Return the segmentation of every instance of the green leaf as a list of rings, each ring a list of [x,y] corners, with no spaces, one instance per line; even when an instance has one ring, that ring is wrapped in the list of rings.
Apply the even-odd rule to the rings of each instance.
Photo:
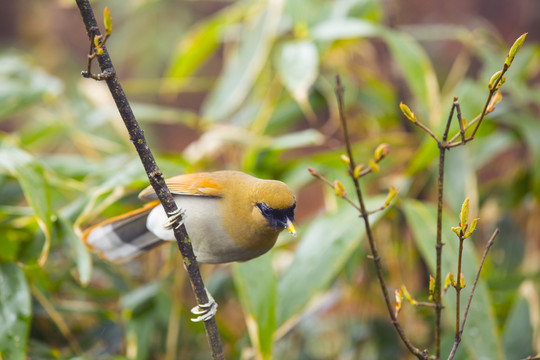
[[[277,34],[283,8],[283,0],[275,1],[268,1],[265,9],[250,21],[246,21],[246,26],[241,33],[240,45],[235,55],[231,55],[226,61],[225,68],[216,86],[205,102],[203,108],[203,116],[210,121],[222,121],[235,112],[249,94],[255,81],[266,63],[272,45]],[[249,22],[253,26],[247,26]]]
[[[529,167],[532,174],[531,179],[531,184],[530,188],[536,197],[540,197],[540,142],[537,140],[540,136],[540,125],[536,116],[531,114],[526,111],[521,111],[519,115],[511,113],[505,115],[504,119],[499,121],[506,123],[510,126],[514,127],[520,134],[525,142],[531,155],[531,163]]]
[[[79,280],[83,286],[86,286],[90,280],[92,268],[92,263],[91,256],[88,250],[81,240],[79,236],[77,236],[73,230],[73,226],[65,219],[59,216],[58,220],[61,227],[62,232],[65,239],[67,241],[74,256],[79,276]]]
[[[296,250],[294,259],[283,275],[279,282],[279,303],[277,321],[278,327],[282,325],[303,310],[303,309],[314,296],[325,291],[337,274],[342,268],[353,252],[360,244],[365,232],[364,226],[355,209],[345,204],[340,211],[332,215],[327,215],[318,218],[310,224],[305,233],[301,236],[301,240]],[[373,209],[381,206],[384,202],[384,197],[378,198],[367,201],[367,209]],[[371,224],[376,222],[384,212],[378,212],[374,215],[370,216]]]
[[[308,129],[294,132],[277,137],[273,138],[269,147],[274,150],[284,150],[289,149],[300,148],[308,146],[321,144],[324,140],[324,136],[318,131],[314,129]]]
[[[273,337],[276,326],[277,288],[277,280],[271,262],[271,256],[267,254],[247,262],[233,264],[234,277],[235,283],[241,302],[246,313],[246,320],[250,336],[253,344],[258,354],[255,358],[266,359],[271,359],[272,355],[272,351]]]
[[[120,300],[124,316],[127,321],[127,339],[126,337],[127,346],[136,350],[136,360],[141,360],[148,359],[153,338],[152,334],[154,333],[156,327],[157,317],[157,308],[158,296],[160,295],[161,283],[157,281],[139,287],[124,295]]]
[[[277,52],[276,65],[278,72],[285,86],[292,95],[298,102],[303,103],[307,102],[309,90],[318,76],[319,58],[317,49],[314,43],[310,41],[304,40],[302,41],[292,41],[284,43]]]
[[[28,203],[33,210],[38,223],[45,236],[44,244],[38,262],[42,265],[46,260],[50,246],[50,237],[52,226],[52,213],[50,203],[49,188],[40,163],[31,155],[25,151],[15,146],[2,142],[0,145],[0,169],[6,170],[14,177],[18,180]]]
[[[313,39],[324,41],[333,41],[343,39],[362,37],[370,37],[376,35],[379,31],[379,27],[375,24],[371,22],[363,20],[351,18],[334,18],[323,21],[312,28],[310,34]]]
[[[136,116],[138,121],[150,123],[169,124],[183,124],[191,127],[195,127],[200,117],[195,112],[183,109],[143,103],[132,103],[132,109]]]
[[[26,359],[26,349],[31,317],[31,299],[30,294],[26,280],[22,271],[15,263],[0,263],[0,358],[12,360],[22,360]]]
[[[168,70],[168,76],[171,77],[183,78],[192,74],[206,62],[210,56],[221,44],[221,40],[223,36],[223,31],[232,24],[240,20],[241,17],[245,15],[247,8],[247,3],[240,2],[227,7],[210,18],[196,24],[181,38],[174,52],[171,57],[171,63]]]
[[[60,80],[49,75],[32,64],[30,57],[26,56],[21,53],[12,51],[0,54],[0,120],[16,112],[29,107],[36,103],[42,102],[44,99],[56,97],[63,89],[63,85]]]
[[[458,354],[466,350],[470,359],[500,359],[502,352],[501,342],[497,334],[497,327],[494,317],[491,299],[485,282],[480,276],[464,330],[462,346],[458,350]],[[408,223],[413,231],[414,239],[421,254],[428,267],[431,274],[435,275],[436,268],[435,259],[436,223],[436,207],[410,199],[404,202],[403,209]],[[451,231],[451,223],[457,221],[459,215],[454,215],[450,220],[448,215],[443,214],[442,237],[443,247],[442,270],[443,276],[449,272],[457,272],[458,242]],[[474,247],[471,241],[464,242],[462,272],[468,284],[473,284],[479,262],[476,256]],[[456,331],[453,327],[455,320],[455,296],[451,288],[442,301],[445,306],[443,316],[446,320],[446,325],[443,330],[450,332]],[[472,285],[462,290],[461,295],[461,301],[463,309],[469,296]],[[448,354],[450,349],[444,349]]]
[[[428,56],[424,50],[414,38],[407,34],[386,29],[381,32],[382,39],[385,41],[393,57],[401,69],[403,76],[416,99],[415,112],[420,121],[427,125],[436,125],[440,120],[441,116],[439,88],[436,75]],[[427,113],[419,116],[420,104],[427,104]],[[424,120],[425,115],[429,117]]]
[[[445,158],[445,170],[444,193],[446,204],[452,211],[456,213],[460,212],[464,200],[467,196],[473,199],[478,199],[478,191],[476,174],[473,162],[474,153],[470,147],[461,146],[446,153]],[[460,221],[458,217],[453,223],[455,227]],[[477,213],[471,213],[471,220]],[[470,211],[476,211],[473,206]]]
[[[533,346],[533,335],[534,331],[531,322],[532,319],[529,304],[525,298],[521,296],[519,296],[512,307],[504,325],[503,337],[506,359],[522,359],[534,353]],[[531,289],[534,292],[533,285],[529,283]]]
[[[427,168],[438,157],[439,151],[437,145],[433,139],[429,136],[425,134],[425,138],[421,145],[414,155],[409,164],[405,172],[409,176],[413,176],[419,173]]]

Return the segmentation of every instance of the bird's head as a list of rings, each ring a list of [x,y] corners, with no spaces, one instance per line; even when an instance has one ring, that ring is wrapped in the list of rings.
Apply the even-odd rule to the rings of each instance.
[[[282,182],[273,180],[259,181],[255,186],[253,193],[252,202],[255,208],[253,212],[259,213],[271,228],[276,231],[280,231],[287,229],[292,235],[296,236],[294,221],[296,202],[294,195],[288,186]]]

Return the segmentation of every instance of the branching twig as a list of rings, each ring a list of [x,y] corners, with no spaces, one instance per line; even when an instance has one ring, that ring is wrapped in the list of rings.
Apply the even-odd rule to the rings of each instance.
[[[407,337],[396,316],[393,308],[385,281],[380,257],[377,249],[370,225],[368,213],[366,209],[363,197],[358,178],[351,176],[353,180],[359,204],[361,216],[364,222],[366,234],[371,252],[371,257],[374,262],[379,283],[383,294],[387,309],[393,325],[401,339],[409,351],[419,359],[423,360],[427,360],[427,350],[422,351],[413,345],[409,338]],[[345,116],[344,112],[343,95],[344,90],[339,76],[335,77],[337,82],[336,92],[338,101],[341,124],[342,124],[346,148],[349,159],[349,168],[350,174],[354,174],[355,165]]]
[[[122,118],[129,133],[130,139],[134,145],[140,157],[151,184],[167,215],[176,214],[178,209],[173,197],[167,187],[164,179],[147,144],[142,130],[138,124],[119,81],[105,46],[101,55],[96,56],[103,74],[107,75],[96,80],[105,80],[113,97]],[[183,258],[184,265],[188,273],[198,304],[205,304],[209,301],[189,238],[184,225],[179,226],[181,218],[177,217],[172,227],[176,238],[178,246]],[[95,36],[101,36],[92,9],[88,0],[76,0],[90,41],[93,42]],[[204,322],[208,341],[210,345],[213,359],[224,359],[223,351],[215,317]]]
[[[448,360],[452,360],[461,341],[461,337],[463,333],[468,314],[474,293],[480,276],[481,271],[487,255],[490,249],[494,242],[495,237],[499,234],[499,229],[496,229],[487,243],[478,268],[471,290],[468,301],[466,306],[461,324],[459,331],[456,336],[452,349],[449,355]]]
[[[310,168],[308,169],[310,173],[315,177],[319,179],[331,187],[334,188],[334,184],[324,176]],[[344,199],[346,201],[357,210],[361,211],[359,206],[355,203],[345,194],[341,194],[340,197]]]

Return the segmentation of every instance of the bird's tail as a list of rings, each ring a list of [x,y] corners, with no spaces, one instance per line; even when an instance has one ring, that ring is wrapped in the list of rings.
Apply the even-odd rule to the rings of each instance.
[[[164,241],[156,237],[153,233],[149,232],[146,226],[146,221],[150,212],[159,202],[155,201],[141,208],[110,219],[86,229],[83,234],[82,239],[86,246],[95,251],[103,258],[113,261],[125,261],[164,243]]]

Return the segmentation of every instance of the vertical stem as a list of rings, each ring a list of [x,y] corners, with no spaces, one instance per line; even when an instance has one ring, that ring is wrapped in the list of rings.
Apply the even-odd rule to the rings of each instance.
[[[456,287],[456,321],[455,338],[457,339],[460,335],[460,296],[462,287],[461,280],[462,259],[463,247],[464,237],[460,235],[459,241],[458,264]]]
[[[449,129],[457,103],[457,99],[455,99],[448,118],[442,140],[438,145],[440,154],[439,155],[438,184],[437,185],[438,192],[437,201],[437,223],[436,246],[436,273],[434,294],[435,312],[435,353],[436,359],[440,359],[441,326],[442,298],[442,249],[444,244],[442,241],[442,223],[443,201],[444,177],[445,154]]]
[[[444,174],[445,152],[444,147],[440,146],[438,184],[438,199],[437,222],[436,247],[436,271],[434,295],[435,311],[435,351],[436,359],[440,359],[441,310],[442,312],[442,296],[441,292],[442,282],[441,269],[442,265],[442,248],[444,244],[442,242],[442,221],[443,199]]]

